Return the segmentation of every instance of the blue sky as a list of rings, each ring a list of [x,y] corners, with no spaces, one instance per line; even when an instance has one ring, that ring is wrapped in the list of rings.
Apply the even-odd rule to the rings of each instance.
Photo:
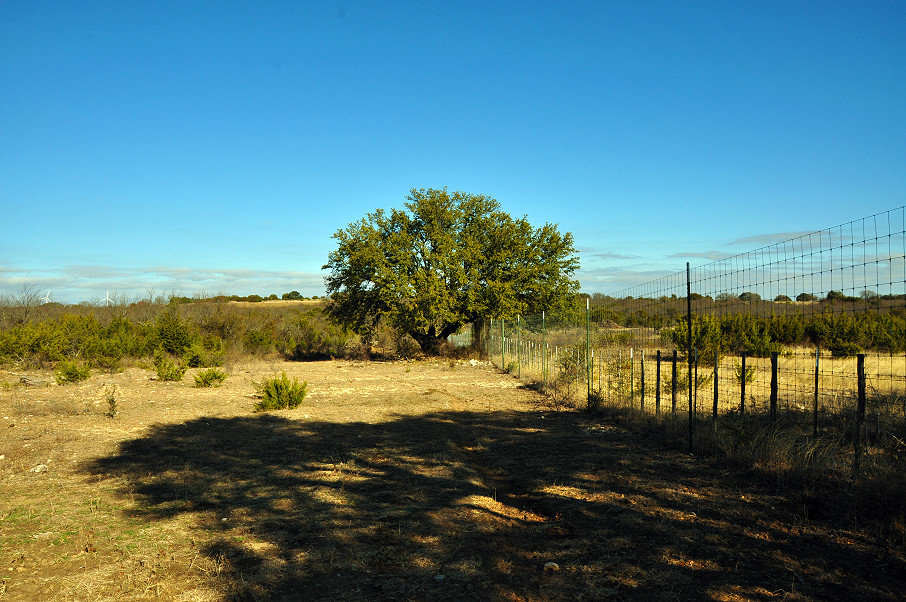
[[[96,301],[108,292],[133,300],[154,294],[323,294],[323,271],[334,232],[377,208],[401,207],[410,188],[446,188],[494,196],[509,213],[572,232],[581,257],[583,291],[606,293],[708,261],[903,205],[906,193],[906,3],[900,2],[181,2],[6,1],[0,7],[0,295],[15,295],[26,285],[63,302]]]

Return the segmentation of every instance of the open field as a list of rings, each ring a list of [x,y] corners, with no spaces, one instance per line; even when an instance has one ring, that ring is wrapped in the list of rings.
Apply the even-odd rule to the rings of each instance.
[[[708,458],[692,456],[600,416],[551,409],[546,400],[485,363],[439,360],[420,362],[257,362],[225,366],[230,376],[220,388],[192,387],[193,368],[180,383],[158,382],[151,372],[134,366],[116,374],[96,374],[79,385],[57,386],[51,373],[0,371],[0,597],[5,600],[463,600],[599,600],[603,599],[752,600],[900,600],[906,573],[905,531],[873,524],[870,509],[853,512],[845,491],[782,488],[755,473],[740,474]],[[254,382],[281,371],[308,382],[309,397],[298,410],[252,414]],[[38,385],[22,385],[23,375]]]

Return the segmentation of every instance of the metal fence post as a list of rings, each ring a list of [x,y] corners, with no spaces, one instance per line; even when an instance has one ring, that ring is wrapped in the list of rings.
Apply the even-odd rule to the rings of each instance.
[[[746,355],[744,351],[741,355],[741,378],[740,376],[741,384],[740,411],[741,416],[745,414],[745,407],[746,385],[747,378],[746,359]]]
[[[719,392],[718,394],[719,366],[719,351],[715,348],[714,363],[714,380],[713,403],[713,417],[716,421],[718,413],[718,400]]]
[[[777,415],[778,389],[778,359],[779,353],[775,351],[771,353],[771,387],[770,410],[770,416],[772,421],[776,421]]]
[[[634,403],[634,348],[630,347],[630,408]]]
[[[865,414],[866,400],[865,356],[865,354],[858,354],[857,359],[857,375],[858,397],[854,439],[854,462],[853,473],[854,477],[858,477],[860,466],[861,442],[861,432]]]
[[[505,361],[505,319],[501,319],[501,366],[502,370],[507,371],[507,367]]]
[[[818,410],[819,388],[819,368],[820,346],[816,346],[815,357],[815,371],[814,380],[815,386],[814,390],[813,411],[813,437],[817,438],[818,432]]]
[[[517,343],[516,347],[517,359],[517,378],[521,379],[521,366],[522,362],[521,345],[521,316],[517,314]]]
[[[592,370],[590,344],[590,302],[589,298],[586,298],[586,355],[585,353],[586,367],[587,393],[587,401],[590,401],[592,393]]]
[[[547,377],[546,366],[546,335],[545,312],[543,309],[542,314],[542,334],[541,357],[542,381],[542,388],[546,388]]]
[[[640,410],[644,413],[645,399],[645,364],[644,360],[645,356],[644,351],[642,351],[640,359]]]
[[[677,411],[677,376],[678,378],[677,369],[677,350],[674,348],[672,356],[672,376],[671,391],[672,413],[675,415]]]
[[[660,412],[661,392],[661,350],[657,350],[656,355],[656,381],[655,404],[656,416],[659,416]]]
[[[693,378],[692,351],[693,347],[692,332],[693,334],[692,323],[691,294],[691,275],[689,261],[686,265],[687,303],[688,343],[687,353],[689,385],[688,389],[689,421],[689,449],[692,450],[693,444]]]

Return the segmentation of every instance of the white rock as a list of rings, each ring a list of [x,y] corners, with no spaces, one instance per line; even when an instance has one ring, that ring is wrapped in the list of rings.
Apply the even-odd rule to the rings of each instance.
[[[547,562],[544,566],[544,571],[559,571],[560,567],[558,563],[552,562]]]
[[[48,468],[46,464],[39,464],[39,465],[31,469],[30,468],[30,472],[35,473],[40,473],[44,472],[48,470]]]

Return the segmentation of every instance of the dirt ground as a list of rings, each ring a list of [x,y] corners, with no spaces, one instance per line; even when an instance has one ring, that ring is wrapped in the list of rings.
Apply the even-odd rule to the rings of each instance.
[[[159,382],[151,372],[135,366],[117,374],[97,374],[79,385],[57,386],[52,375],[0,370],[0,599],[5,600],[651,600],[903,600],[906,571],[903,542],[885,542],[874,527],[845,518],[831,498],[780,489],[775,482],[740,473],[634,433],[614,421],[576,411],[557,411],[513,378],[477,361],[437,361],[409,363],[269,362],[227,366],[230,376],[220,388],[195,388],[192,369],[180,383]],[[255,382],[283,371],[308,383],[309,397],[295,410],[253,414]]]

